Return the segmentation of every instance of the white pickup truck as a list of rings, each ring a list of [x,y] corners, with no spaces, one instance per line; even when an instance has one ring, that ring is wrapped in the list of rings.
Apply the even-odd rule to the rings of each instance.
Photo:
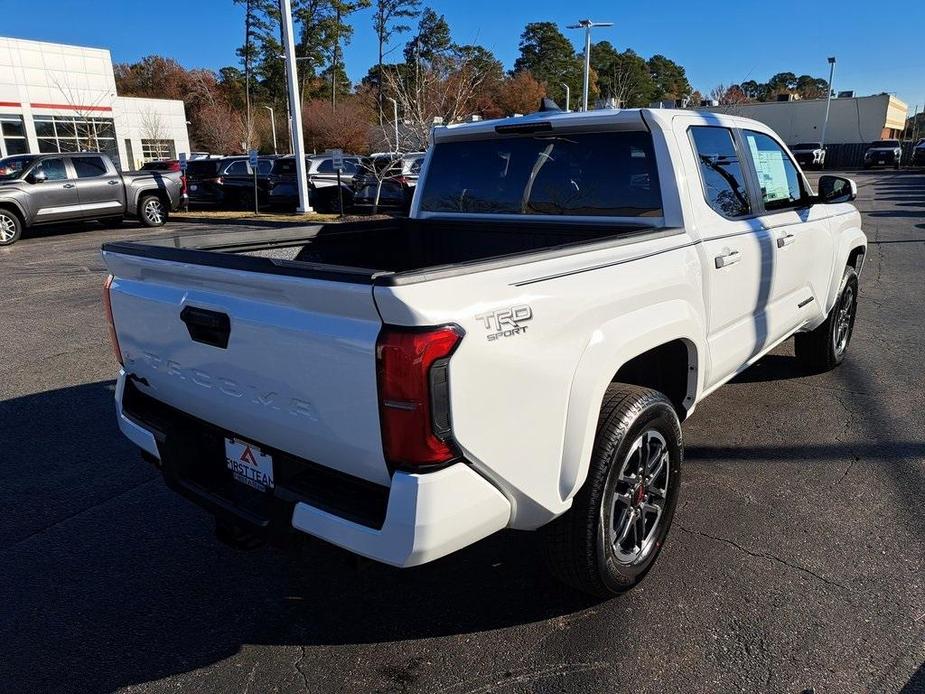
[[[541,112],[529,116],[438,128],[407,218],[103,245],[103,255],[110,274],[104,292],[117,357],[122,365],[115,394],[119,426],[174,489],[214,513],[223,537],[244,544],[303,532],[396,567],[428,563],[505,528],[543,532],[550,566],[559,577],[583,591],[607,596],[632,587],[653,566],[677,505],[683,454],[681,425],[699,401],[794,333],[797,358],[818,371],[841,363],[851,336],[866,244],[851,180],[823,175],[815,193],[776,134],[760,123],[736,117],[671,110],[610,110],[581,113]]]

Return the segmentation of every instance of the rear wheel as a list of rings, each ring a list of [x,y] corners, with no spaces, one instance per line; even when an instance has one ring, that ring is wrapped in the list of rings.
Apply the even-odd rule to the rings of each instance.
[[[676,412],[667,397],[652,389],[613,383],[607,390],[603,402],[588,477],[569,510],[542,529],[547,561],[552,573],[572,587],[600,597],[610,597],[630,589],[640,581],[656,561],[670,526],[677,503],[683,447],[680,425]]]
[[[157,195],[144,195],[140,200],[138,206],[138,216],[143,225],[147,227],[157,227],[162,226],[166,223],[168,216],[168,211],[162,200]]]
[[[796,334],[794,343],[796,356],[806,368],[814,372],[828,371],[839,365],[844,359],[852,334],[857,309],[858,289],[858,278],[854,268],[849,266],[845,270],[837,299],[825,322],[810,332]]]
[[[13,244],[21,237],[22,227],[22,222],[16,214],[6,209],[0,209],[0,246],[4,246]]]

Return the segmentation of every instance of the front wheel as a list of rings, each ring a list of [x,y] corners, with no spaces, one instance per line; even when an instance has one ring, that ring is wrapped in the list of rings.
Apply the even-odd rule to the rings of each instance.
[[[849,266],[845,270],[836,300],[826,320],[820,326],[809,332],[796,334],[794,344],[796,357],[811,371],[815,373],[828,371],[839,365],[844,359],[853,331],[858,299],[858,277],[854,268]]]
[[[611,384],[605,393],[587,480],[575,498],[571,509],[541,530],[549,569],[562,581],[581,591],[600,597],[611,597],[630,589],[642,579],[655,562],[669,529],[677,505],[683,449],[680,423],[671,402],[662,394],[653,390],[625,384]]]
[[[6,246],[14,243],[20,238],[22,230],[22,222],[16,214],[5,209],[0,209],[0,246]]]
[[[143,225],[147,227],[158,227],[162,226],[166,223],[168,216],[168,211],[162,200],[155,195],[145,195],[140,200],[138,206],[138,216]]]

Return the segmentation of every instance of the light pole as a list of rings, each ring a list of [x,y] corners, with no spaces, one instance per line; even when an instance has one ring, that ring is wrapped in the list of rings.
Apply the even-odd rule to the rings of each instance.
[[[296,70],[296,60],[293,36],[293,25],[291,11],[291,0],[279,0],[281,19],[282,37],[286,59],[285,63],[286,69],[291,121],[290,130],[290,139],[296,161],[296,175],[299,200],[297,212],[309,214],[312,210],[308,196],[305,160],[305,152],[302,128],[302,115],[299,106],[299,95]]]
[[[829,57],[828,62],[830,65],[830,75],[827,87],[827,96],[825,114],[820,144],[823,149],[825,146],[827,126],[829,117],[832,89],[836,59],[835,57]]]
[[[595,22],[589,19],[584,19],[573,25],[568,25],[567,28],[574,29],[582,28],[585,29],[584,75],[583,82],[583,96],[582,94],[583,111],[588,111],[589,85],[590,59],[591,39],[591,29],[594,27],[606,27],[613,26],[613,22]]]
[[[395,149],[396,153],[400,152],[399,141],[399,133],[398,110],[398,105],[396,99],[389,97],[388,98],[393,104],[393,113],[395,136]]]
[[[275,124],[275,119],[273,107],[265,106],[263,107],[268,110],[270,114],[271,122],[272,134],[273,140],[274,154],[278,154],[277,144],[277,140]]]
[[[565,111],[568,112],[570,111],[570,86],[565,83],[561,83],[565,90]]]

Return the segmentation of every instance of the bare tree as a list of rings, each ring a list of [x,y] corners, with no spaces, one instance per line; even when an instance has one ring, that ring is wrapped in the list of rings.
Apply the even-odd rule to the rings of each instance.
[[[160,114],[151,109],[145,109],[141,115],[140,126],[140,131],[141,139],[150,141],[152,146],[158,157],[160,157],[162,150],[166,145],[170,139],[170,133]]]
[[[62,80],[54,73],[50,73],[52,82],[59,91],[72,112],[76,114],[79,120],[75,125],[75,131],[78,149],[82,151],[99,151],[99,135],[95,118],[102,109],[101,105],[114,95],[113,91],[98,92],[80,88],[73,84],[66,78]]]
[[[456,55],[436,56],[429,62],[417,60],[411,65],[404,65],[384,71],[384,82],[396,100],[403,117],[403,141],[396,143],[396,149],[423,150],[428,146],[432,127],[436,119],[441,119],[442,123],[450,124],[464,120],[473,110],[473,106],[485,76],[462,57]]]
[[[386,54],[392,50],[386,51],[385,48],[393,34],[401,33],[409,30],[410,26],[402,23],[392,24],[396,20],[415,18],[419,13],[420,0],[376,0],[373,26],[376,33],[378,42],[377,85],[377,101],[380,125],[384,122],[383,109],[383,62]]]

